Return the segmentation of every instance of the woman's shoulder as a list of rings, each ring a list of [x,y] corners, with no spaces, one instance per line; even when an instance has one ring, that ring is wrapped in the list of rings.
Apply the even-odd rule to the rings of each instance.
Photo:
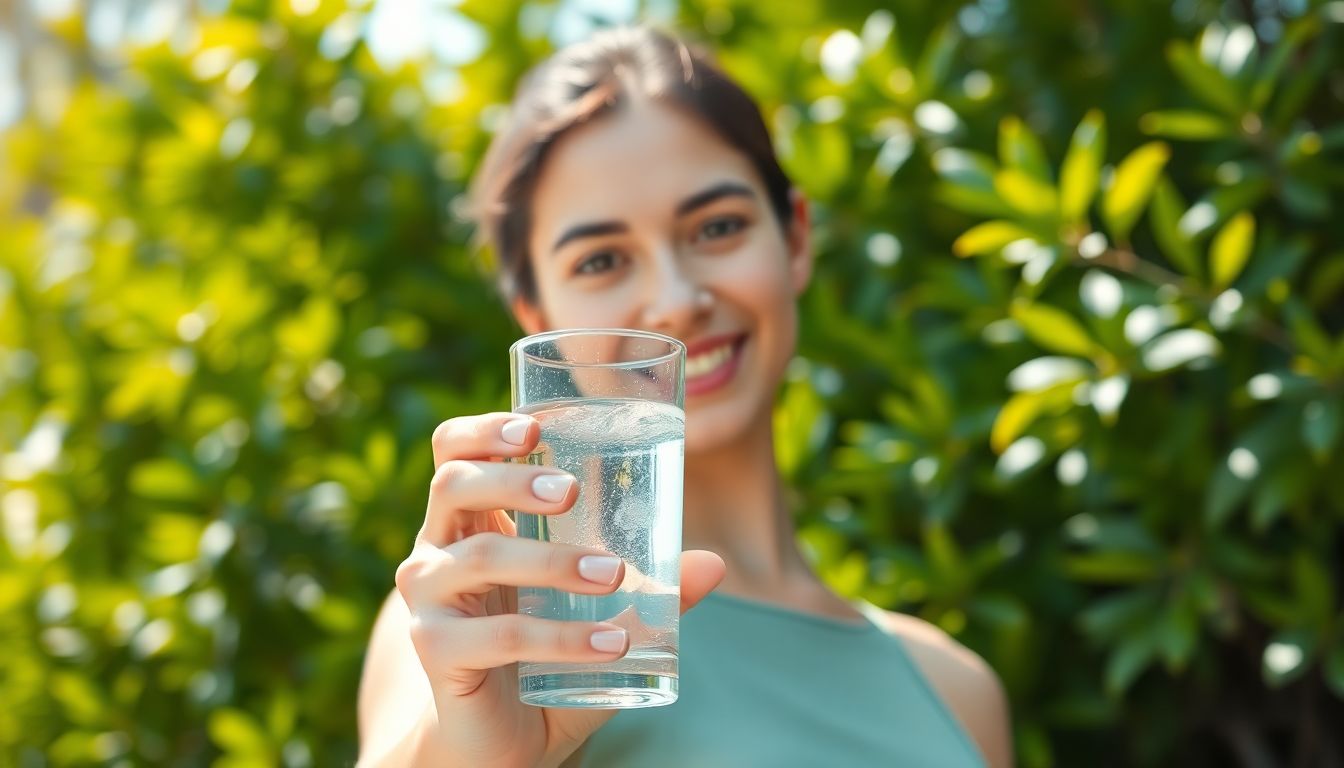
[[[866,612],[879,628],[902,641],[902,645],[938,695],[977,744],[988,765],[997,768],[1013,765],[1009,710],[1003,686],[994,670],[977,654],[928,621],[903,613],[875,609]]]

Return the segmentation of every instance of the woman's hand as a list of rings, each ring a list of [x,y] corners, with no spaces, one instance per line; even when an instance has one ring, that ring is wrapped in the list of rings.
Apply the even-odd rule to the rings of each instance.
[[[498,461],[502,458],[527,456],[536,446],[540,432],[537,422],[524,414],[498,413],[447,420],[435,430],[432,446],[436,465],[425,520],[412,551],[396,572],[396,589],[409,611],[409,635],[433,696],[418,733],[418,752],[426,765],[507,766],[557,765],[615,713],[611,710],[539,708],[519,702],[517,662],[609,662],[626,654],[630,641],[622,627],[602,622],[549,620],[517,614],[516,587],[547,587],[578,594],[597,595],[613,593],[622,582],[626,564],[602,550],[517,538],[514,524],[502,509],[547,515],[562,514],[574,504],[578,491],[574,477],[550,467]],[[707,551],[682,554],[681,610],[695,604],[723,578],[723,562]]]

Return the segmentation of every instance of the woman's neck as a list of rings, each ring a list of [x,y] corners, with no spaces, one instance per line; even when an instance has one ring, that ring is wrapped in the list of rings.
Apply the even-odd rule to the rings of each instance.
[[[712,550],[723,557],[729,569],[720,590],[733,594],[777,599],[788,593],[820,584],[798,549],[792,517],[785,502],[782,484],[775,461],[769,415],[742,439],[710,451],[686,456],[684,547]]]

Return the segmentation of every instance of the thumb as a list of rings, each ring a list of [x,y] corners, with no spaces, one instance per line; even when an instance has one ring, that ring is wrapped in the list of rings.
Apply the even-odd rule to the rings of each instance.
[[[721,557],[712,552],[704,550],[688,550],[681,555],[680,592],[680,609],[683,614],[694,606],[719,584],[725,576],[726,566]]]

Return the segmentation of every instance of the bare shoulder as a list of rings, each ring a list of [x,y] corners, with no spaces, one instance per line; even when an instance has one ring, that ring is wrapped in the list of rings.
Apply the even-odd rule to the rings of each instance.
[[[1007,768],[1014,765],[1009,710],[1002,684],[993,669],[979,656],[933,624],[913,616],[896,612],[873,610],[868,613],[887,633],[900,639],[915,663],[939,696],[976,743],[990,768]]]

